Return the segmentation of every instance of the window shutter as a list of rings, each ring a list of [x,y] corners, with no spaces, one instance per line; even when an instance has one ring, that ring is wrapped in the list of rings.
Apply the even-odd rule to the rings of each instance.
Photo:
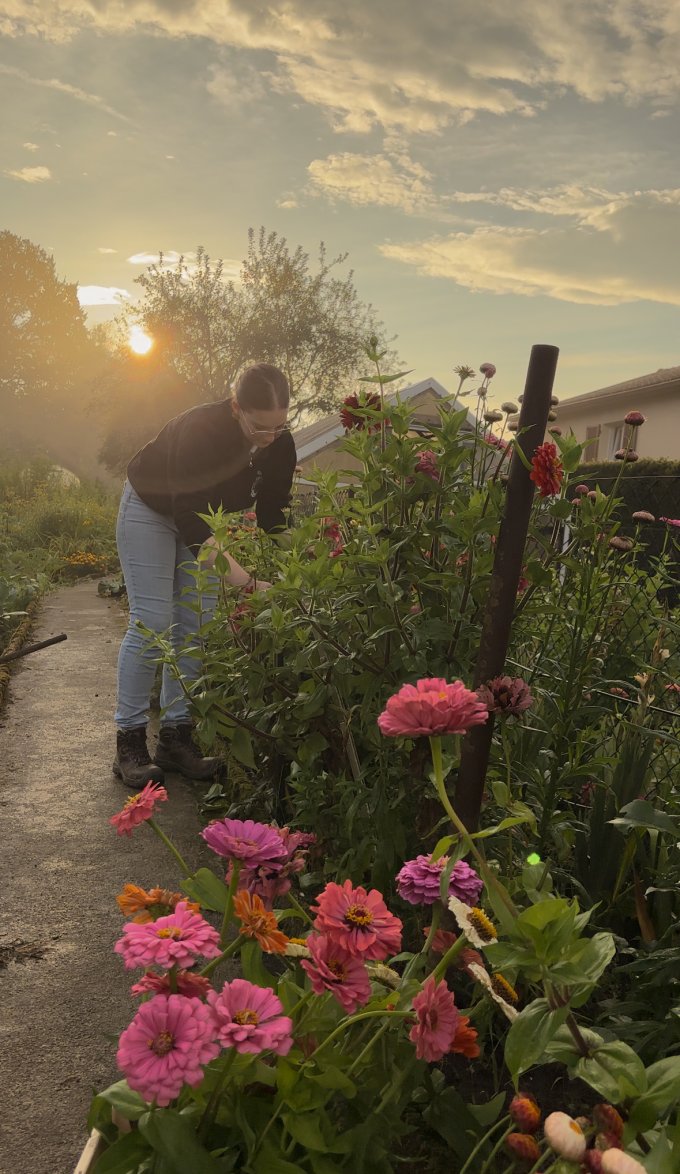
[[[591,425],[586,427],[586,447],[584,453],[584,459],[587,461],[593,461],[598,459],[599,441],[601,426],[599,425]]]

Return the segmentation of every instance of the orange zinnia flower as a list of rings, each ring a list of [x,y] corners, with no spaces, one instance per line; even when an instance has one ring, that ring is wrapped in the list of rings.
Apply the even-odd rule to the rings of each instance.
[[[478,1034],[477,1031],[469,1026],[470,1018],[459,1014],[457,1022],[455,1034],[450,1046],[450,1052],[464,1055],[470,1059],[477,1058],[480,1054],[480,1049],[477,1043]]]
[[[245,936],[256,939],[260,946],[265,952],[274,953],[284,953],[288,939],[284,933],[277,928],[276,918],[273,912],[266,911],[262,898],[243,889],[235,894],[234,901],[234,910],[241,924],[240,931]]]
[[[200,905],[194,902],[190,902],[181,894],[157,887],[149,891],[131,883],[127,883],[120,894],[115,898],[124,916],[133,918],[134,922],[143,924],[174,911],[178,902],[184,901],[188,909],[195,913],[200,913]]]

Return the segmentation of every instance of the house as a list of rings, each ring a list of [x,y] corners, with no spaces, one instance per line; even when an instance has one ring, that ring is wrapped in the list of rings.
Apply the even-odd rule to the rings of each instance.
[[[637,430],[634,440],[635,448],[641,458],[662,458],[680,460],[680,366],[675,366],[560,401],[557,422],[565,435],[571,429],[580,442],[589,441],[583,457],[587,461],[613,459],[616,451],[623,446],[624,418],[630,410],[640,410],[646,418],[645,424]]]
[[[304,485],[305,476],[313,469],[328,471],[350,472],[361,468],[360,462],[341,447],[346,432],[340,421],[339,411],[294,432],[294,436],[297,452],[298,466],[301,471],[301,479]],[[452,410],[459,410],[464,406],[457,400],[452,402],[450,392],[435,379],[429,378],[395,392],[385,394],[385,404],[407,401],[412,409],[412,430],[427,433],[429,426],[440,423],[438,405],[449,403]],[[473,412],[468,412],[468,424],[474,429],[475,423]]]

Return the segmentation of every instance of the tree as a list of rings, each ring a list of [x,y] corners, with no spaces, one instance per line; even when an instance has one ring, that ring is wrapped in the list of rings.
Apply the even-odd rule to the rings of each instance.
[[[278,364],[288,375],[292,396],[292,421],[333,411],[357,378],[369,370],[363,347],[367,337],[373,334],[383,341],[384,331],[371,306],[360,302],[351,271],[342,278],[335,272],[347,259],[346,253],[329,260],[322,242],[316,268],[312,269],[308,254],[299,246],[292,252],[285,238],[261,228],[258,235],[251,228],[247,256],[242,265],[239,284],[225,279],[223,261],[213,263],[202,246],[191,265],[182,257],[172,269],[161,258],[137,279],[145,294],[140,306],[124,311],[127,320],[132,314],[155,339],[172,369],[195,390],[195,402],[221,398],[230,388],[239,371],[250,362],[261,360]]]
[[[72,395],[82,374],[83,364],[91,358],[90,345],[83,314],[78,302],[76,284],[58,279],[54,261],[41,246],[3,230],[0,234],[0,401],[4,408],[26,401],[33,411],[48,405],[61,404]]]
[[[83,403],[87,400],[91,383],[104,360],[102,353],[89,336],[77,295],[77,286],[58,277],[53,259],[42,247],[7,230],[0,233],[0,411],[3,444],[24,452],[44,451],[53,459],[84,471],[94,457],[94,445],[90,439],[91,428],[82,428]]]

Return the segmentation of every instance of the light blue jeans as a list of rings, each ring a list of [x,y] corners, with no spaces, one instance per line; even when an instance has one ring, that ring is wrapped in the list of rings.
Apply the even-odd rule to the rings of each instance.
[[[186,685],[195,680],[201,670],[199,625],[212,616],[216,604],[219,580],[218,576],[202,576],[208,583],[199,590],[193,573],[197,570],[196,558],[183,542],[172,518],[157,513],[143,502],[130,483],[126,481],[119,509],[116,533],[118,550],[126,586],[130,612],[129,625],[121,646],[118,663],[118,690],[115,723],[120,730],[130,730],[146,725],[159,654],[136,625],[139,620],[151,631],[169,636],[176,651],[185,650],[177,662]],[[190,721],[189,702],[180,684],[165,664],[162,671],[161,724],[173,725]]]

